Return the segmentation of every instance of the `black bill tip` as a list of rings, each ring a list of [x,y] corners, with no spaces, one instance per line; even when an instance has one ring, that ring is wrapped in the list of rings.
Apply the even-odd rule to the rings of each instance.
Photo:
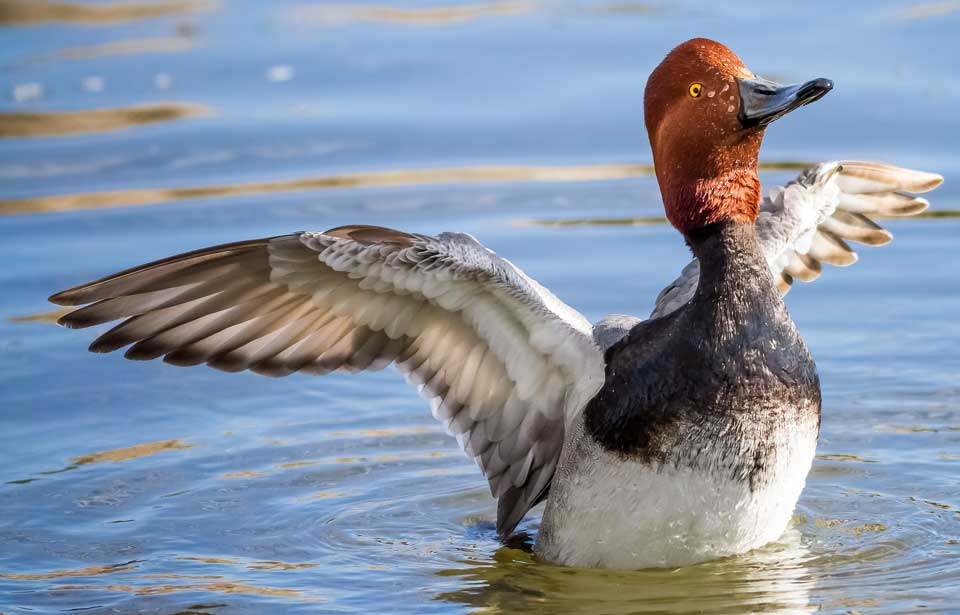
[[[802,104],[807,104],[815,101],[821,98],[833,89],[834,85],[832,80],[824,78],[817,78],[801,85],[797,95],[802,99]]]
[[[825,78],[818,78],[799,85],[783,85],[761,78],[753,79],[737,79],[741,98],[739,118],[744,127],[765,126],[795,109],[820,99],[833,89],[833,82]]]

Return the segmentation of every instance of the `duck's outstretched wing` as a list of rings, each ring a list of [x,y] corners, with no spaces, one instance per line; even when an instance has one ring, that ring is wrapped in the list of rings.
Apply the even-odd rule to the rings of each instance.
[[[49,300],[60,305],[86,305],[62,317],[59,324],[76,328],[123,320],[92,343],[91,352],[110,352],[131,344],[125,356],[143,360],[163,357],[166,362],[186,366],[204,363],[225,371],[251,370],[274,377],[301,372],[316,374],[378,370],[393,362],[432,404],[432,410],[486,475],[498,504],[498,533],[508,535],[527,511],[543,497],[552,478],[563,440],[566,413],[578,410],[596,392],[603,380],[603,357],[584,318],[510,263],[465,234],[447,233],[434,237],[369,226],[348,226],[321,233],[307,232],[217,246],[144,265],[54,295]]]
[[[762,201],[756,227],[759,240],[781,292],[786,294],[795,279],[808,282],[820,276],[823,262],[838,266],[847,266],[857,261],[857,255],[847,241],[879,246],[892,241],[892,235],[872,220],[870,216],[911,216],[926,210],[929,204],[925,199],[907,194],[928,192],[943,182],[940,175],[900,168],[876,162],[837,161],[823,163],[802,172],[786,186],[776,188]],[[685,304],[695,292],[699,275],[699,264],[695,259],[685,267],[679,277],[659,294],[651,317],[663,316]]]

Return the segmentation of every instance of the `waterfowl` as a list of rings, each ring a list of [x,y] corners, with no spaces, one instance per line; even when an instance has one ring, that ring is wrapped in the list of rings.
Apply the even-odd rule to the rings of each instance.
[[[926,209],[927,201],[907,194],[928,191],[943,181],[939,176],[870,162],[825,162],[803,172],[791,183],[762,198],[756,160],[766,126],[776,119],[827,94],[833,84],[823,78],[787,87],[756,77],[727,47],[706,39],[691,39],[672,50],[650,76],[644,96],[645,120],[667,217],[690,245],[695,258],[659,296],[650,319],[613,315],[594,325],[508,261],[462,232],[428,236],[362,224],[219,245],[146,264],[52,295],[53,303],[80,307],[59,319],[63,326],[79,328],[122,320],[91,343],[92,352],[110,352],[130,345],[125,357],[140,360],[159,358],[178,366],[205,364],[226,371],[250,370],[271,376],[376,370],[394,364],[430,403],[433,413],[481,468],[498,503],[497,532],[505,538],[534,505],[547,500],[535,550],[545,560],[574,566],[634,568],[684,565],[750,550],[777,538],[785,530],[812,462],[820,424],[820,388],[816,367],[781,299],[794,280],[811,281],[821,274],[821,264],[848,265],[857,259],[847,240],[880,246],[892,238],[867,215],[910,215]]]

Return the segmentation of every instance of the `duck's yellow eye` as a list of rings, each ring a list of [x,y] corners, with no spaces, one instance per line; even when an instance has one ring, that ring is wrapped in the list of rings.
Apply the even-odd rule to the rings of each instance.
[[[688,89],[690,95],[695,98],[700,96],[703,88],[702,84],[698,83],[694,83],[689,86],[689,91]]]

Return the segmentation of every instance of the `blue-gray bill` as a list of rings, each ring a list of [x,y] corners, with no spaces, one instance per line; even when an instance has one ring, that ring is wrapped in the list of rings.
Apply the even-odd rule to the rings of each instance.
[[[798,85],[782,85],[758,76],[754,79],[737,78],[740,96],[740,109],[739,118],[744,127],[765,126],[796,109],[820,99],[833,88],[833,81],[821,77]]]

